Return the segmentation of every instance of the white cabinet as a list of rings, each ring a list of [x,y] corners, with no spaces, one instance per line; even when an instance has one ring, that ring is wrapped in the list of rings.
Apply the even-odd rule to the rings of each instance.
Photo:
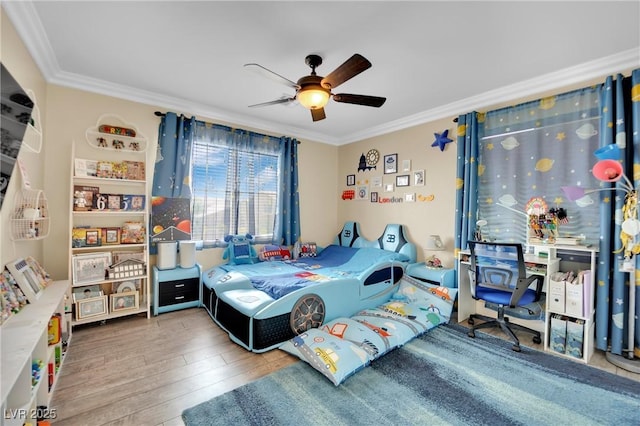
[[[35,425],[37,414],[47,414],[53,418],[56,414],[37,407],[48,407],[57,380],[57,376],[62,363],[66,344],[70,337],[70,328],[67,334],[65,307],[66,303],[65,296],[71,284],[68,280],[51,282],[42,292],[38,299],[24,307],[1,326],[1,379],[0,387],[4,425],[21,425],[29,421]],[[59,318],[62,331],[57,341],[49,337],[50,321],[54,315]]]
[[[146,177],[148,146],[146,138],[132,125],[115,115],[101,116],[96,126],[86,130],[86,140],[73,143],[71,163],[71,181],[69,206],[70,214],[70,258],[69,275],[72,279],[71,297],[74,303],[73,325],[95,322],[123,316],[145,313],[150,318],[150,276],[147,226],[150,206],[150,192]]]

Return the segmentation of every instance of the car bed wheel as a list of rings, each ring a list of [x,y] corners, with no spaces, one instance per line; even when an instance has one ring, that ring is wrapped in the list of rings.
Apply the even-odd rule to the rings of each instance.
[[[290,326],[292,331],[296,334],[300,334],[311,328],[316,328],[322,325],[325,317],[325,305],[322,299],[318,296],[314,294],[310,294],[302,297],[295,303],[290,315]]]

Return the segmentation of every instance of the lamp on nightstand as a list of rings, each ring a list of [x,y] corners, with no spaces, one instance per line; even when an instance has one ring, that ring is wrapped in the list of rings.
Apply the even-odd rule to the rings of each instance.
[[[425,251],[444,251],[445,247],[439,235],[430,235],[427,240],[425,247]],[[425,259],[425,265],[430,268],[442,268],[442,264],[441,259],[437,258],[436,253]]]

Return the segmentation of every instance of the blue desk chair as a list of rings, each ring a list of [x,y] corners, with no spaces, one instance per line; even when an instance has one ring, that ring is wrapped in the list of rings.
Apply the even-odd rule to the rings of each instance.
[[[468,322],[472,326],[467,335],[475,338],[475,330],[486,328],[497,327],[510,337],[513,343],[512,349],[517,352],[521,351],[519,340],[512,330],[518,330],[533,333],[533,342],[537,344],[541,343],[541,336],[538,331],[516,324],[510,323],[509,318],[505,317],[505,309],[528,305],[540,299],[543,285],[543,277],[538,275],[527,276],[522,245],[517,243],[504,243],[469,241],[471,266],[469,270],[471,290],[471,294],[474,299],[489,302],[497,307],[497,318],[476,314],[470,315]],[[476,320],[485,321],[476,325]],[[535,288],[530,287],[535,283]]]

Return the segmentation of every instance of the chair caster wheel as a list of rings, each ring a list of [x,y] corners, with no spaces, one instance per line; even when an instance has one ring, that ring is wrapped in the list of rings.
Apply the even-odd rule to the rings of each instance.
[[[468,336],[472,338],[475,338],[475,332],[472,330],[468,332]]]
[[[533,343],[538,344],[540,344],[542,342],[540,337],[538,336],[534,336],[533,339]]]
[[[521,349],[519,345],[513,345],[512,348],[513,351],[517,352],[521,352]]]

